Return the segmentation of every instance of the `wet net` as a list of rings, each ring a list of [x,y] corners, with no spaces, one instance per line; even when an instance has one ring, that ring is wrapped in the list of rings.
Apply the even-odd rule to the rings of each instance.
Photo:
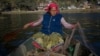
[[[100,51],[99,53],[100,49],[99,51],[100,47],[100,42],[94,42],[90,40],[92,39],[88,39],[85,33],[83,28],[81,26],[79,22],[77,23],[78,25],[78,30],[77,28],[78,36],[77,34],[75,35],[76,39],[78,39],[82,45],[86,47],[90,52],[91,53],[96,56],[100,56]]]

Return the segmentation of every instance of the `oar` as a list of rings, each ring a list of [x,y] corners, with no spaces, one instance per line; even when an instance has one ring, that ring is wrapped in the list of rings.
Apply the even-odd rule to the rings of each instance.
[[[66,37],[66,39],[62,49],[62,54],[65,54],[66,50],[69,46],[72,38],[75,32],[76,28],[75,27],[72,31],[71,35]],[[77,22],[76,24],[78,24]]]
[[[4,38],[4,42],[6,43],[14,39],[16,39],[16,36],[22,31],[24,30],[21,28],[18,29],[13,31],[9,33],[5,34],[3,38]]]
[[[62,49],[62,53],[63,55],[66,51],[66,50],[69,46],[72,38],[75,32],[76,28],[75,27],[72,31],[71,35],[66,37],[66,39],[64,45]]]

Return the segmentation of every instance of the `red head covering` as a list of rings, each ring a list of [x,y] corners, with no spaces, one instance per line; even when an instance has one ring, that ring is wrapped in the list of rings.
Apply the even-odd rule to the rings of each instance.
[[[58,5],[55,3],[50,3],[45,10],[48,12],[49,12],[51,8],[55,7],[57,11],[58,12],[59,12]]]

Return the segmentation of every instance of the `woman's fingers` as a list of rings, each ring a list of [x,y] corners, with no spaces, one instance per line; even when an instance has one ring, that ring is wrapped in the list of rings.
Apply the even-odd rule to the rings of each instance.
[[[77,23],[73,25],[72,28],[73,29],[77,27]]]
[[[34,22],[30,22],[30,23],[25,24],[23,28],[24,29],[28,28],[29,26],[33,26]]]
[[[27,29],[28,28],[30,24],[25,24],[27,25],[24,25],[23,29]]]

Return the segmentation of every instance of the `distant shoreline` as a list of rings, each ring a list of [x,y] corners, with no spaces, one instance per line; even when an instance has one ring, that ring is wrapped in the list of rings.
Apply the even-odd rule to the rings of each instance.
[[[69,10],[62,10],[59,12],[64,13],[100,13],[100,9],[69,9],[71,10],[67,9]],[[40,11],[9,11],[1,12],[1,14],[30,14],[32,13],[35,14],[33,13],[38,14],[42,14],[46,12],[42,10],[38,10]]]

